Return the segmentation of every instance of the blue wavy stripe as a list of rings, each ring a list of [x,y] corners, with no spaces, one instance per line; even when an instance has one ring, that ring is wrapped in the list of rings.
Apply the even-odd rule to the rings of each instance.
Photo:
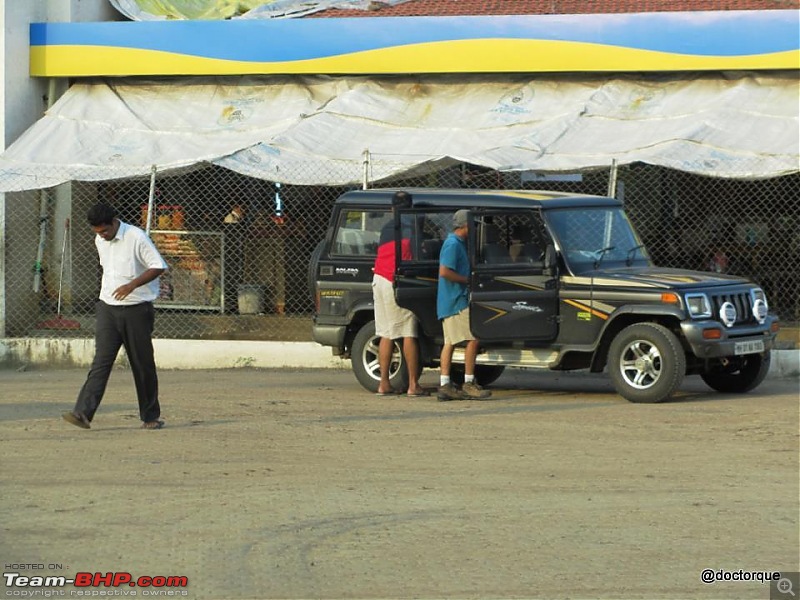
[[[30,46],[66,45],[145,49],[191,56],[240,61],[267,62],[304,60],[417,43],[478,39],[530,39],[581,42],[698,56],[744,56],[796,50],[800,45],[800,10],[777,10],[773,11],[741,11],[575,15],[355,18],[256,20],[77,23],[40,23],[30,25]]]

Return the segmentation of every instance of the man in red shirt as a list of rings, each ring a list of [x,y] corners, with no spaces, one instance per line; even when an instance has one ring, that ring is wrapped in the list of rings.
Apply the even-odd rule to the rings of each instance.
[[[394,218],[381,231],[374,268],[374,273],[372,285],[374,302],[376,335],[380,336],[379,351],[380,381],[377,394],[382,396],[396,394],[390,384],[389,371],[394,339],[402,339],[402,351],[408,373],[409,383],[407,395],[413,397],[430,395],[419,384],[419,349],[417,341],[417,322],[412,312],[398,306],[395,299],[393,287],[395,268]],[[393,212],[396,206],[410,203],[410,195],[406,192],[400,191],[395,194],[392,200]],[[410,239],[404,238],[401,242],[402,259],[411,259]]]

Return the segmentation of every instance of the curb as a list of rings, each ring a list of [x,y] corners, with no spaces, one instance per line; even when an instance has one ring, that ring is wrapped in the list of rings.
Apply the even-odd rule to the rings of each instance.
[[[800,350],[772,350],[772,361],[768,376],[771,377],[796,377],[800,378]]]
[[[330,349],[313,342],[291,342],[153,339],[156,363],[159,369],[207,369],[251,367],[258,368],[348,368],[350,363],[332,355]],[[8,338],[0,340],[0,365],[9,367],[32,366],[50,368],[90,367],[94,354],[94,338]],[[127,355],[122,351],[115,362],[115,366],[128,366]]]
[[[156,339],[154,345],[156,359],[159,369],[207,369],[251,367],[256,368],[319,368],[350,369],[350,362],[332,355],[330,349],[313,342],[290,342]],[[31,366],[50,368],[89,367],[92,361],[94,352],[94,340],[86,338],[71,339],[63,338],[0,338],[0,366],[10,367]],[[769,377],[800,377],[800,350],[773,350]],[[122,351],[115,364],[127,366],[127,358]]]

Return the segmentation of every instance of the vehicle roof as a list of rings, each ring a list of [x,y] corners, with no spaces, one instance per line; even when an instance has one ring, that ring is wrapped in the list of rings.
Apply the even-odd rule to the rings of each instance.
[[[540,190],[451,189],[413,188],[384,188],[380,189],[357,190],[346,192],[337,200],[337,204],[373,204],[383,206],[390,205],[392,195],[398,191],[405,191],[412,195],[414,206],[439,206],[449,208],[542,208],[547,209],[556,208],[579,207],[622,206],[622,202],[614,198],[592,195]]]

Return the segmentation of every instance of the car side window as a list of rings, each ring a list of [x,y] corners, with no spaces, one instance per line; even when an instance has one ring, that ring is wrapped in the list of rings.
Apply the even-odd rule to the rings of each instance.
[[[477,221],[478,260],[479,264],[496,265],[519,265],[543,263],[546,244],[543,235],[543,229],[540,217],[535,212],[525,212],[521,213],[488,213],[481,216]]]
[[[447,212],[415,212],[402,214],[401,221],[404,231],[410,231],[412,260],[416,262],[438,262],[442,245],[451,228],[447,226],[452,223],[453,211]]]
[[[332,248],[332,254],[346,256],[373,257],[377,256],[377,251],[381,229],[392,220],[392,214],[389,210],[381,211],[353,209],[341,212],[334,236],[334,242]]]

